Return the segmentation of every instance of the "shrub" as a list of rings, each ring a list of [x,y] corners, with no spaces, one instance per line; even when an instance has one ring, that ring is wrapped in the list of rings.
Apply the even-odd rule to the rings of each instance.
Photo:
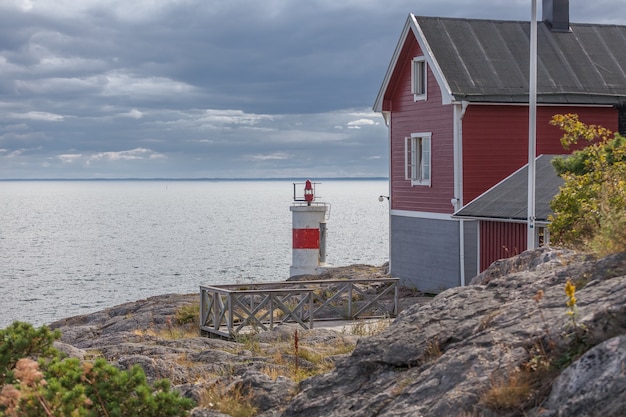
[[[554,115],[551,123],[559,127],[565,132],[561,141],[565,148],[584,140],[590,144],[585,148],[575,151],[568,158],[555,158],[554,165],[557,172],[564,180],[564,185],[550,204],[555,214],[551,218],[550,229],[553,243],[581,250],[589,251],[601,256],[626,250],[626,139],[618,134],[614,134],[601,126],[587,125],[579,121],[576,114]]]
[[[5,329],[0,329],[0,386],[7,384],[13,383],[13,371],[15,366],[20,358],[29,357],[53,357],[59,353],[53,347],[53,342],[60,338],[61,334],[57,331],[52,332],[46,326],[36,329],[30,324],[16,321]]]
[[[4,330],[0,330],[0,399],[0,416],[103,416],[107,417],[122,416],[142,416],[163,417],[184,415],[193,406],[193,402],[170,390],[170,383],[166,380],[160,380],[151,385],[147,381],[143,369],[138,365],[127,371],[122,371],[99,358],[92,362],[81,362],[75,358],[63,358],[52,346],[53,341],[59,338],[59,332],[52,332],[44,326],[37,330],[27,323],[16,322]]]
[[[196,302],[197,303],[187,304],[180,307],[176,310],[175,315],[176,323],[179,325],[193,324],[196,328],[199,327],[200,303]]]

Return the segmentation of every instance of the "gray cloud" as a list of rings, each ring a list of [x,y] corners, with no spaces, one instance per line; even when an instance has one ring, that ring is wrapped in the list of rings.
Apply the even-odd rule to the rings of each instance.
[[[369,111],[408,13],[461,17],[529,20],[531,1],[521,0],[437,0],[380,2],[371,0],[256,1],[248,0],[113,0],[105,2],[98,0],[0,0],[0,178],[204,177],[383,176],[387,174],[387,132],[381,117]],[[625,0],[587,2],[572,0],[570,6],[573,21],[623,24]]]

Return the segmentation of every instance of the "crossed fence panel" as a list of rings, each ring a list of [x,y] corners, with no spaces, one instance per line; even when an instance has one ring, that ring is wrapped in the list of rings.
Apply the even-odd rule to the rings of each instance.
[[[395,317],[398,312],[398,278],[369,280],[338,280],[292,281],[246,285],[200,286],[200,330],[202,334],[213,334],[232,339],[242,332],[252,332],[270,330],[280,323],[290,322],[296,323],[305,328],[313,328],[314,321],[327,320],[351,320],[366,317]],[[375,283],[385,287],[374,295],[363,290],[359,285]],[[382,302],[385,296],[390,296],[393,290],[392,301]]]

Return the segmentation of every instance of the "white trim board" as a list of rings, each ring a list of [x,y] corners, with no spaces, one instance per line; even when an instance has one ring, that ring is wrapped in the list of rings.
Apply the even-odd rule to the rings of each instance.
[[[389,211],[391,216],[407,217],[429,219],[436,220],[459,221],[459,219],[451,218],[452,214],[439,213],[425,212],[417,211],[399,210],[393,209]]]

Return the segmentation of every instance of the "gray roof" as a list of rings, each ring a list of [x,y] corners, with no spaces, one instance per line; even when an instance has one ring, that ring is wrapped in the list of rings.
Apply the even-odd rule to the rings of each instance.
[[[528,102],[529,48],[530,22],[465,19],[415,16],[416,20],[456,100],[521,103]],[[605,105],[626,103],[626,26],[590,24],[570,24],[571,33],[551,32],[545,23],[538,23],[538,50],[537,103],[572,104],[601,104]]]
[[[528,203],[528,164],[509,176],[455,213],[453,217],[517,221],[526,221],[528,215],[527,211]],[[558,176],[551,163],[555,155],[541,155],[536,159],[535,200],[535,216],[537,221],[545,223],[552,212],[550,208],[550,202],[559,191],[559,187],[565,182]]]

